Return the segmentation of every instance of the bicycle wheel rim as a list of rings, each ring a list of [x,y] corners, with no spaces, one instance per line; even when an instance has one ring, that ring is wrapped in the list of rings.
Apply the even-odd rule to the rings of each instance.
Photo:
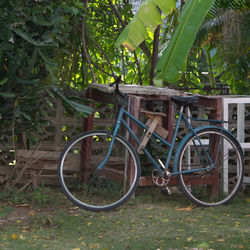
[[[92,132],[88,132],[77,137],[70,142],[62,153],[58,169],[59,180],[63,191],[70,200],[72,202],[76,205],[87,210],[96,211],[103,211],[115,208],[127,201],[133,193],[137,185],[140,175],[139,160],[134,150],[129,143],[119,136],[116,137],[113,149],[109,158],[103,170],[99,172],[97,168],[106,156],[110,144],[111,138],[105,131],[94,131]],[[77,166],[76,169],[72,169],[72,165]],[[71,165],[69,169],[67,168]]]
[[[203,157],[203,163],[200,159],[206,154],[201,152],[201,146],[196,146],[198,142],[195,136],[191,136],[186,142],[180,154],[179,163],[179,171],[191,170],[195,168],[211,168],[211,169],[204,170],[187,174],[182,174],[178,177],[180,185],[183,191],[190,200],[200,206],[215,206],[225,204],[231,200],[237,192],[242,182],[243,174],[243,159],[238,145],[233,137],[218,129],[214,129],[206,130],[206,129],[197,133],[203,144],[210,156],[216,163],[214,170],[211,167],[211,163],[206,162]]]

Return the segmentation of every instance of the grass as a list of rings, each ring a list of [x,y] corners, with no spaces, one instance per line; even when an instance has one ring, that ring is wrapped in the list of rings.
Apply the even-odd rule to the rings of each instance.
[[[249,221],[250,215],[250,199],[248,193],[241,193],[228,205],[211,208],[194,207],[183,195],[178,193],[171,197],[165,197],[154,188],[140,188],[137,192],[136,197],[121,207],[112,211],[95,213],[85,211],[71,205],[59,192],[51,190],[48,204],[43,206],[26,204],[24,207],[6,203],[1,203],[0,210],[0,249],[73,249],[77,250],[84,249],[167,249],[249,249],[250,243],[250,225]]]

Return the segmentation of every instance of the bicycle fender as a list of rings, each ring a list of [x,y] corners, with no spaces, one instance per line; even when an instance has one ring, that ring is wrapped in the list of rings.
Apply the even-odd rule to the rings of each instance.
[[[210,125],[208,126],[203,126],[196,128],[185,136],[181,141],[178,146],[176,150],[175,157],[174,155],[173,168],[173,173],[178,171],[178,164],[179,158],[182,148],[185,144],[189,138],[189,137],[195,133],[197,133],[202,130],[207,129],[214,129],[214,128],[218,129],[218,128],[222,131],[229,135],[235,143],[236,144],[238,145],[240,152],[244,160],[244,156],[242,148],[240,144],[235,137],[231,132],[227,130],[222,127],[214,126],[215,125]]]

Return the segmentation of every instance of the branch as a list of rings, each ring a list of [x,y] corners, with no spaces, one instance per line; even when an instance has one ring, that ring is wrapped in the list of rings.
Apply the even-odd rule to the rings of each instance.
[[[98,43],[94,41],[91,37],[87,36],[87,37],[90,41],[92,43],[102,52],[105,57],[107,61],[110,66],[111,72],[112,72],[112,76],[115,76],[115,74],[113,70],[112,64],[107,55],[105,51],[100,47]]]
[[[125,70],[126,72],[125,66],[124,53],[124,48],[122,48],[122,73],[124,81],[125,79]]]
[[[114,73],[112,71],[112,74],[109,73],[104,70],[95,63],[93,62],[91,63],[98,69],[104,73],[112,77],[114,77]]]
[[[70,83],[72,80],[72,76],[76,61],[77,51],[74,51],[72,61],[72,63],[69,75],[68,82]]]
[[[151,61],[150,78],[150,85],[154,85],[153,80],[155,74],[154,71],[155,67],[157,63],[158,54],[159,42],[160,28],[159,24],[154,33],[153,48],[153,52]]]
[[[84,15],[82,18],[82,47],[84,55],[87,61],[88,67],[90,68],[93,81],[94,82],[96,82],[96,78],[92,67],[89,55],[87,51],[86,43],[85,38],[86,24],[86,20]],[[83,0],[84,6],[87,7],[87,0]]]
[[[136,61],[138,71],[139,81],[140,85],[143,85],[141,74],[141,69],[140,64],[138,60],[138,58],[135,51],[134,50],[135,63]]]

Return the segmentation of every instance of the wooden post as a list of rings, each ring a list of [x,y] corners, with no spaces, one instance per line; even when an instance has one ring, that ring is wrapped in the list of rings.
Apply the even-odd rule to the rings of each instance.
[[[168,142],[171,143],[173,135],[173,115],[174,117],[173,110],[173,102],[168,98],[169,99],[165,102],[167,105],[167,129],[169,133],[167,139]]]
[[[128,109],[129,113],[133,115],[135,118],[139,119],[140,107],[141,102],[141,98],[137,96],[129,96],[128,99]],[[130,186],[131,183],[133,179],[132,177],[135,175],[134,168],[133,164],[132,159],[127,159],[128,163],[127,168],[128,185]],[[129,120],[128,123],[133,132],[136,134],[138,133],[138,127],[134,121]],[[136,143],[130,135],[128,135],[128,140],[132,145],[133,147],[137,147],[137,141]]]
[[[80,174],[81,178],[80,176],[81,181],[88,182],[88,177],[89,177],[88,173],[90,172],[91,157],[92,151],[92,141],[90,137],[88,140],[82,142],[81,149],[81,155]],[[83,118],[83,132],[86,132],[94,129],[93,128],[94,113],[90,115],[89,114],[88,118]],[[91,99],[91,89],[87,89],[84,94],[85,97]],[[95,104],[91,104],[92,108],[94,105]]]

